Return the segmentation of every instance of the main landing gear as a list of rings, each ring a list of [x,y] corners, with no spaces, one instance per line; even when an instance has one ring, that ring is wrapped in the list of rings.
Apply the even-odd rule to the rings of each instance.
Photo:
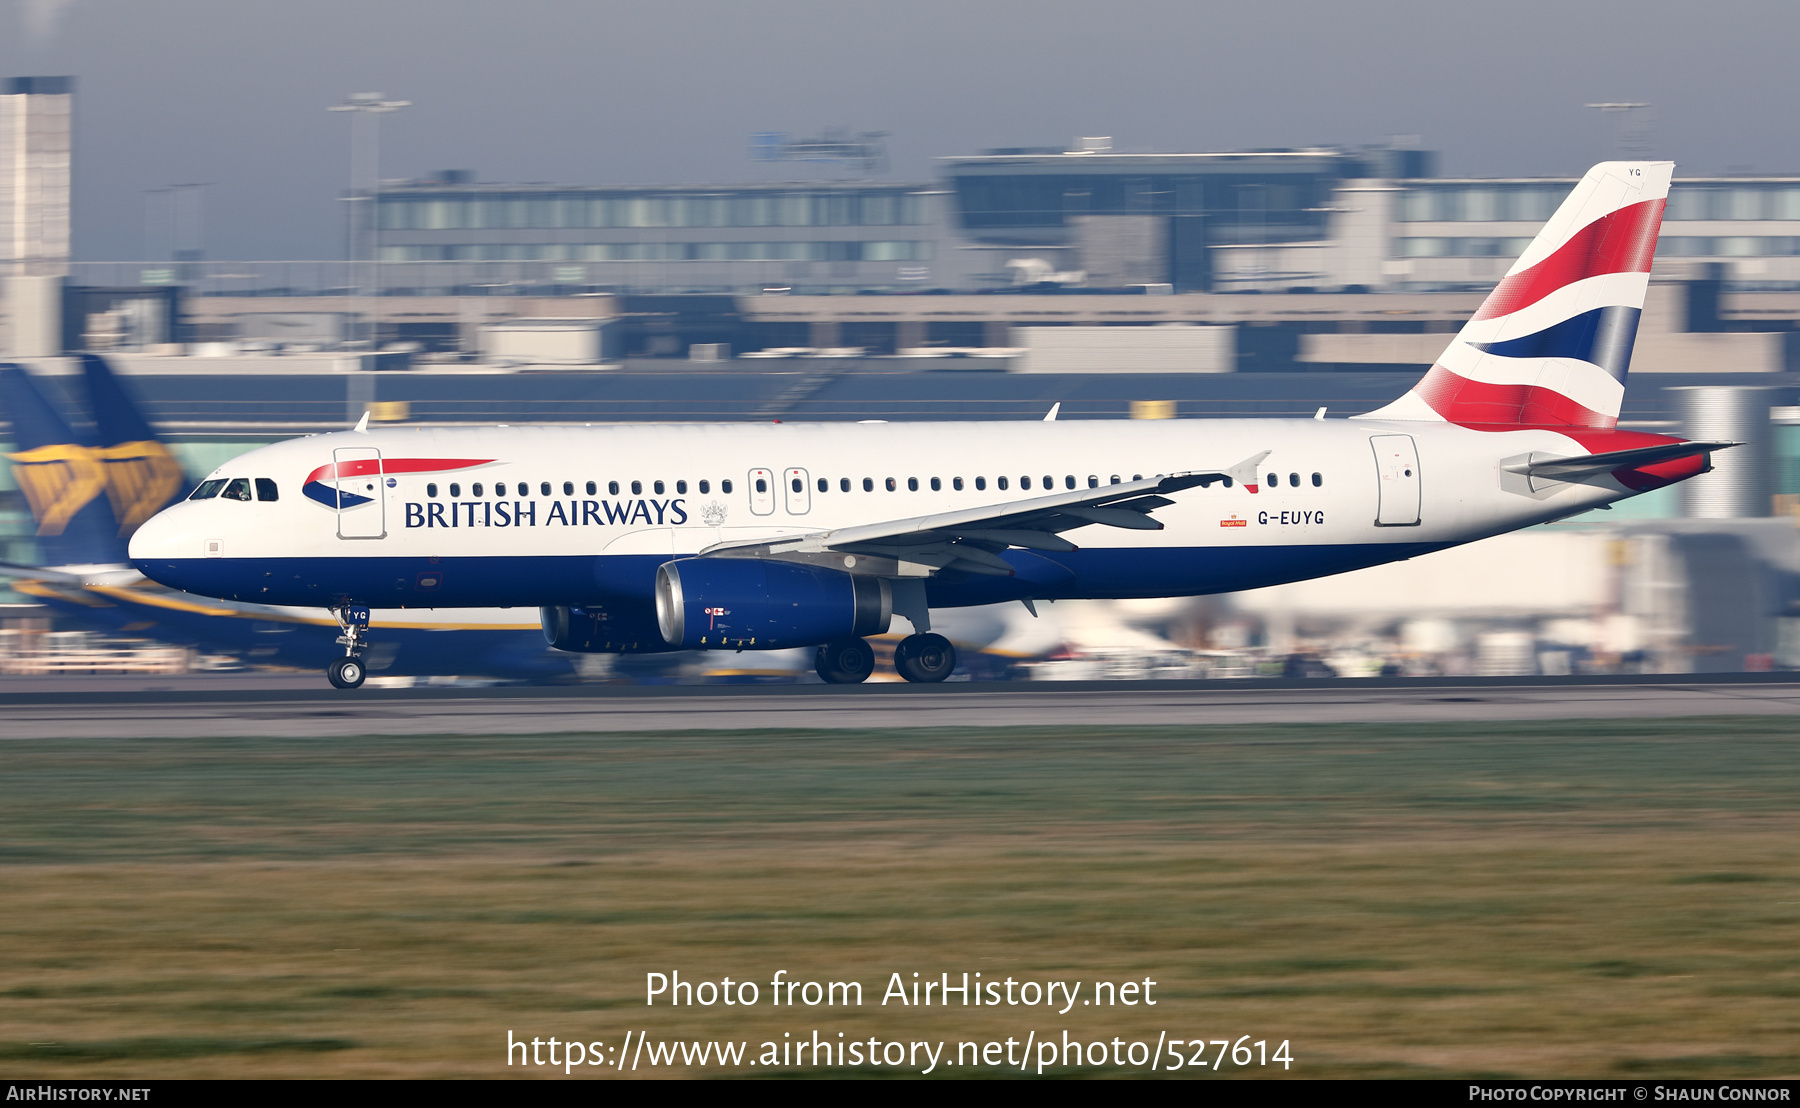
[[[935,683],[944,681],[956,666],[956,652],[954,646],[943,636],[933,633],[922,633],[909,636],[898,644],[895,655],[895,670],[910,683]]]
[[[327,678],[333,687],[340,689],[355,689],[362,685],[366,677],[366,668],[359,655],[366,645],[365,636],[370,620],[370,611],[366,606],[345,606],[331,609],[343,633],[335,641],[345,647],[345,657],[335,660],[326,669]]]
[[[819,647],[815,657],[815,670],[824,682],[834,684],[854,684],[863,682],[872,674],[875,663],[874,652],[867,642],[857,637],[832,642]]]
[[[895,667],[900,676],[911,683],[934,683],[944,681],[956,667],[956,652],[952,644],[941,635],[926,633],[908,636],[898,644],[895,654]],[[866,681],[873,672],[875,662],[873,650],[865,640],[852,638],[832,642],[818,648],[815,658],[815,670],[824,682],[834,684],[854,684]]]

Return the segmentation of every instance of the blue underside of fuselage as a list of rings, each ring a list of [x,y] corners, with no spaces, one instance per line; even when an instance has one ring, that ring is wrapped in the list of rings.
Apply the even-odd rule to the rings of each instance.
[[[383,557],[139,560],[136,568],[155,581],[197,595],[264,604],[328,607],[347,603],[381,607],[514,607],[606,605],[652,602],[657,566],[671,559],[658,555],[519,556],[491,557],[389,558]],[[1368,544],[1094,549],[1052,554],[1010,550],[1001,555],[1015,568],[1014,577],[941,574],[926,583],[932,607],[962,607],[1023,599],[1130,598],[1199,595],[1243,590],[1333,574],[1417,556],[1454,544],[1438,542]]]

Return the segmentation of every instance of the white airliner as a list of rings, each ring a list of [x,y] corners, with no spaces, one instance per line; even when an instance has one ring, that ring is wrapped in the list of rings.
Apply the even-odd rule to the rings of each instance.
[[[908,681],[942,681],[956,664],[952,646],[930,630],[932,609],[1009,601],[1184,596],[1249,589],[1404,559],[1598,507],[1707,471],[1714,444],[1615,429],[1673,165],[1614,161],[1591,169],[1426,376],[1397,402],[1355,418],[877,424],[754,424],[357,430],[288,441],[239,456],[135,533],[130,559],[149,578],[188,592],[234,600],[332,609],[346,653],[327,672],[338,688],[361,684],[370,608],[537,606],[549,642],[574,652],[817,648],[816,670],[830,683],[864,681],[874,662],[864,637],[884,632],[897,612],[916,630],[897,649],[895,667]]]

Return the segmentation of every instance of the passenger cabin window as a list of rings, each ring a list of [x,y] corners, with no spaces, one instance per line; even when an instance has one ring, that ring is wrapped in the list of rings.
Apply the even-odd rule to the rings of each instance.
[[[1055,487],[1054,477],[1050,475],[1046,475],[1043,479],[1042,488],[1047,491]]]
[[[592,496],[597,494],[597,484],[593,481],[586,482],[585,490],[587,495]]]
[[[932,477],[930,480],[930,487],[933,492],[941,491],[941,480],[937,477]]]
[[[612,481],[608,483],[608,489],[609,495],[617,496],[620,491],[620,485],[618,481]]]
[[[633,480],[631,483],[631,491],[632,495],[642,495],[642,482]],[[759,491],[766,491],[760,488]]]
[[[727,495],[731,493],[733,489],[733,482],[729,479],[723,479],[720,483],[720,488],[722,493]]]
[[[428,498],[434,498],[438,497],[438,486],[434,483],[428,483],[426,487],[426,491]]]
[[[897,486],[896,479],[892,477],[888,477],[885,481],[886,491],[893,492],[897,490]]]
[[[226,499],[248,502],[252,499],[249,479],[245,478],[231,479],[220,495]]]
[[[574,495],[574,486],[573,482],[565,481],[563,484],[563,494],[566,496],[570,496]]]
[[[823,478],[817,479],[817,487],[819,492],[824,493],[829,491],[830,484],[829,479]]]
[[[1001,491],[1006,491],[1009,486],[1009,479],[1005,476],[1001,476],[996,479],[997,488]]]
[[[273,502],[278,501],[278,489],[275,481],[267,478],[256,478],[255,483],[258,502]]]
[[[962,477],[954,477],[952,483],[953,489],[956,491],[963,491],[964,487],[964,482]]]
[[[678,480],[675,486],[677,494],[686,494],[688,491],[687,481],[683,480]]]
[[[862,487],[864,492],[872,492],[874,487],[873,479],[865,477],[862,481]]]
[[[977,476],[974,481],[976,490],[979,491],[985,491],[986,487],[986,478],[983,476]]]
[[[795,493],[799,493],[804,491],[804,481],[800,478],[796,477],[791,480],[791,490]]]
[[[546,481],[540,483],[540,495],[547,497],[553,494],[550,483]]]
[[[917,477],[909,477],[907,480],[907,484],[909,491],[915,492],[919,490],[919,483]]]
[[[841,491],[847,493],[852,490],[851,480],[846,477],[840,479],[839,486]]]
[[[450,497],[455,498],[459,497],[461,493],[460,483],[451,483],[449,486],[449,491]]]
[[[653,483],[653,491],[655,495],[663,495],[665,491],[664,481],[658,480]]]
[[[758,478],[755,482],[755,491],[758,493],[766,493],[768,489],[766,480],[762,478]]]
[[[702,494],[710,494],[710,481],[703,479],[698,482],[698,491]]]
[[[1065,475],[1065,487],[1072,490],[1076,488],[1076,479],[1074,475]]]
[[[202,482],[187,499],[194,500],[204,500],[213,498],[217,496],[226,483],[226,479],[213,479]]]
[[[480,497],[484,495],[483,483],[478,482],[471,485],[471,495],[475,497]],[[496,495],[503,495],[503,485],[496,485]]]
[[[1314,487],[1322,487],[1322,474],[1318,472],[1314,472],[1311,476],[1311,482]]]
[[[1020,487],[1024,490],[1030,490],[1032,487],[1032,478],[1029,476],[1022,476],[1020,480]]]

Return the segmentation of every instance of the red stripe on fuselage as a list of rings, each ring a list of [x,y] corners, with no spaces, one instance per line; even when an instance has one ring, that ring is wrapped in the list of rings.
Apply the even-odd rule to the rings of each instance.
[[[1665,202],[1656,199],[1624,207],[1585,226],[1549,256],[1522,272],[1504,278],[1486,299],[1472,320],[1490,319],[1516,312],[1579,280],[1606,274],[1650,272]]]
[[[379,459],[371,458],[324,465],[314,470],[306,479],[307,483],[339,477],[352,477],[376,474],[407,474],[458,470],[489,464],[493,459],[472,460],[464,459]]]

